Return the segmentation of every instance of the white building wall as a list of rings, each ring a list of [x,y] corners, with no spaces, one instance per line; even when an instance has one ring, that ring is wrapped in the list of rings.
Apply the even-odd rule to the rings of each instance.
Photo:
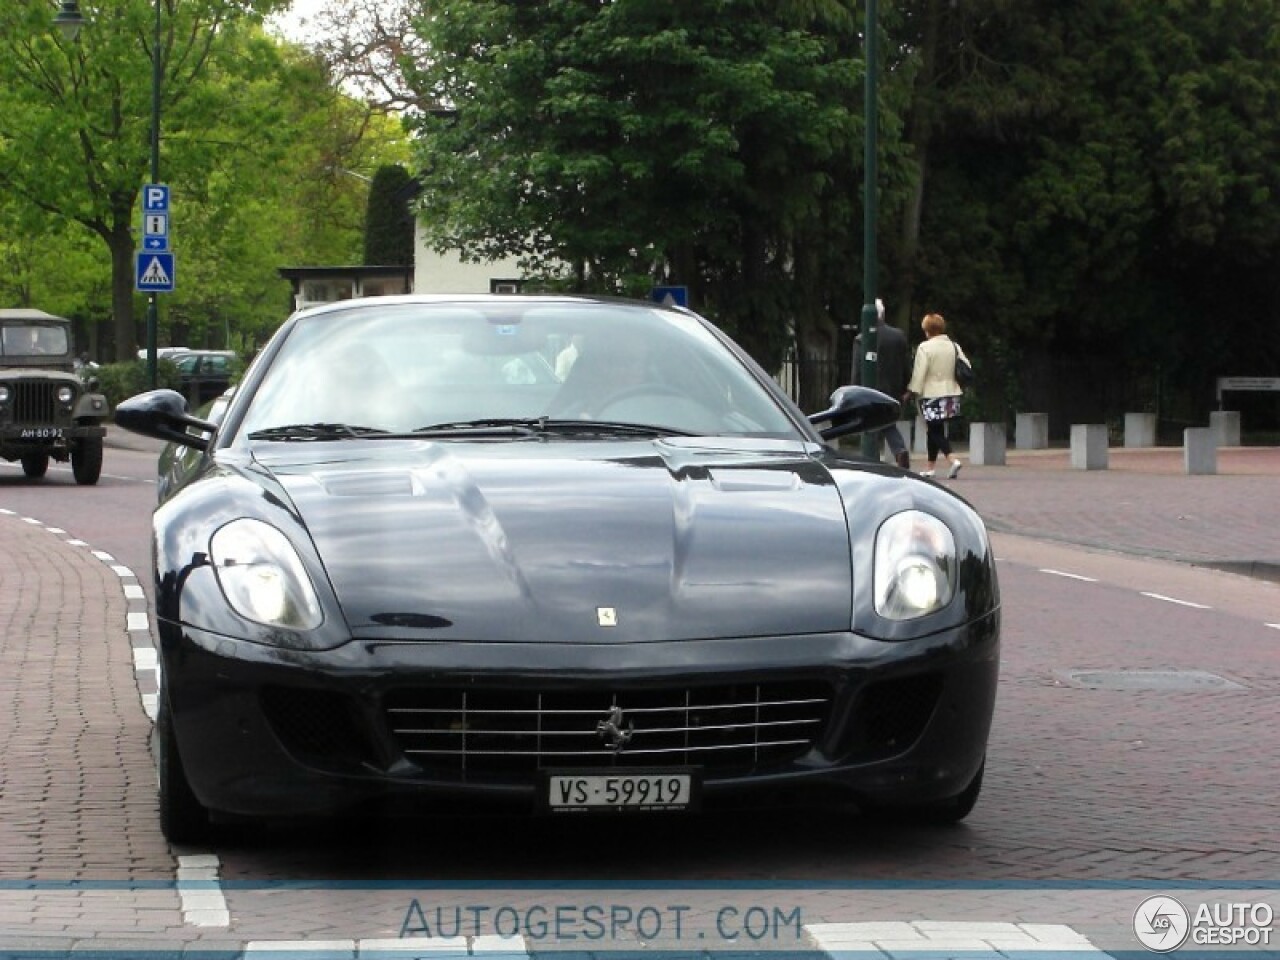
[[[522,275],[515,257],[482,263],[464,263],[454,254],[440,255],[426,245],[422,228],[418,227],[415,232],[414,290],[419,293],[490,293],[493,281],[511,281],[520,279]]]

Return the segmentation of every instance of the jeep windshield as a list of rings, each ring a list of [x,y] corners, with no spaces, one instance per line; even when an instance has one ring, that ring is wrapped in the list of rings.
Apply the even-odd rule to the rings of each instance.
[[[7,324],[0,328],[0,356],[10,357],[65,356],[69,351],[67,331],[64,327],[43,324]]]

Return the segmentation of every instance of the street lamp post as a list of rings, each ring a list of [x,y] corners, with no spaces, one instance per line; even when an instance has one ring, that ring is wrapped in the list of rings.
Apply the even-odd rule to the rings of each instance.
[[[876,310],[878,264],[876,228],[878,200],[877,195],[877,169],[878,109],[877,84],[878,58],[878,0],[866,0],[865,62],[864,203],[864,303],[861,311],[860,330],[863,354],[859,382],[873,388],[878,388]],[[879,459],[880,436],[875,431],[861,436],[861,452],[865,457]]]
[[[161,0],[155,0],[154,9],[155,14],[152,53],[152,111],[150,137],[150,183],[160,184],[160,98],[162,73],[161,50]],[[157,345],[158,311],[157,292],[151,291],[148,295],[146,323],[147,378],[151,390],[157,386]]]

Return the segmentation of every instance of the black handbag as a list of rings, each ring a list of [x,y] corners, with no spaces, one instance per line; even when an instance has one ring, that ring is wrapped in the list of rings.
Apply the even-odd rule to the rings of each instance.
[[[957,345],[953,342],[953,348],[955,352],[954,377],[956,381],[962,389],[968,389],[974,384],[975,380],[974,372],[967,360],[961,358]]]

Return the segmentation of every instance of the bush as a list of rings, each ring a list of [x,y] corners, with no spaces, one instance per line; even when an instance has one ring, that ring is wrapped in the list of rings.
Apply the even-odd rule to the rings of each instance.
[[[101,390],[113,408],[125,399],[150,389],[147,374],[147,363],[143,359],[100,366],[92,375],[97,377]],[[157,363],[157,387],[181,390],[180,380],[177,369],[170,361],[161,359]]]

